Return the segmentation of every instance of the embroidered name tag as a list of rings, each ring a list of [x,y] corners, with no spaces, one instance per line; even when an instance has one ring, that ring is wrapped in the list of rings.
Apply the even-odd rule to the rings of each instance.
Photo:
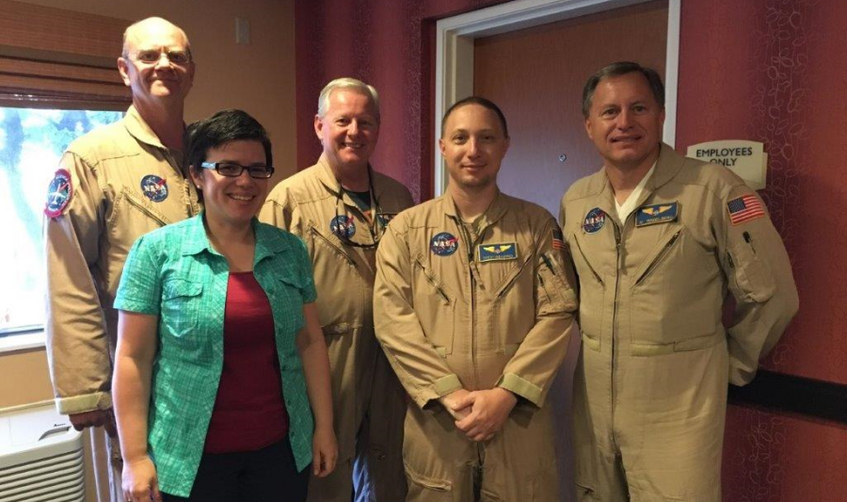
[[[516,243],[504,243],[500,244],[482,244],[477,246],[479,263],[480,262],[511,260],[517,259],[517,247]]]
[[[652,205],[650,206],[644,206],[638,209],[636,215],[636,226],[639,227],[676,221],[678,217],[678,202]]]

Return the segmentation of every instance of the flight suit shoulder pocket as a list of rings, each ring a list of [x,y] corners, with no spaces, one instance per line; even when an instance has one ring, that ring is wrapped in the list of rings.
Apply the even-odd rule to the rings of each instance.
[[[728,258],[734,276],[736,287],[734,293],[742,299],[759,303],[765,302],[771,298],[775,292],[775,281],[772,273],[766,262],[757,255],[752,245],[747,242],[740,242],[731,247]]]

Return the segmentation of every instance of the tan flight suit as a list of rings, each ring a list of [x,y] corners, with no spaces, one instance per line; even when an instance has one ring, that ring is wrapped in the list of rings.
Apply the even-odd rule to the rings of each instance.
[[[194,186],[185,179],[181,167],[183,154],[165,148],[135,109],[131,106],[123,120],[95,130],[73,142],[62,156],[59,167],[71,173],[71,196],[61,215],[45,218],[44,225],[48,296],[46,329],[48,359],[58,410],[65,415],[112,408],[111,389],[112,366],[117,336],[117,313],[112,307],[127,253],[138,237],[163,225],[182,220],[200,211]],[[120,455],[116,438],[111,441],[112,451],[114,501],[123,501],[120,489]],[[98,492],[104,497],[104,484],[98,478]],[[92,437],[105,433],[92,429]],[[95,438],[96,444],[102,444],[104,438]],[[142,185],[149,189],[146,196]]]
[[[403,212],[392,221],[378,251],[374,304],[376,334],[401,382],[411,396],[405,424],[404,460],[409,487],[408,502],[493,500],[515,502],[559,501],[559,494],[551,408],[544,405],[547,391],[564,357],[576,302],[561,250],[553,248],[553,238],[561,242],[557,224],[547,210],[500,193],[478,223],[476,239],[461,221],[451,197],[446,195]],[[455,427],[453,418],[436,399],[460,389],[481,390],[500,386],[516,394],[518,402],[501,431],[487,442],[473,442]]]
[[[404,498],[406,488],[401,461],[402,427],[406,397],[378,346],[373,333],[372,301],[376,250],[346,245],[330,228],[334,218],[346,216],[353,219],[355,232],[347,234],[350,241],[361,244],[372,244],[371,215],[363,212],[349,196],[343,192],[324,156],[316,164],[279,183],[271,192],[260,213],[260,220],[277,226],[302,237],[306,242],[313,265],[318,297],[317,303],[322,328],[326,338],[330,360],[335,427],[339,448],[339,460],[335,471],[326,478],[310,478],[308,500],[316,502],[350,502],[355,483],[357,501],[393,502]],[[373,176],[372,213],[378,204],[380,221],[373,227],[377,241],[389,219],[414,204],[408,189],[394,179],[371,170]]]
[[[759,359],[773,347],[798,309],[798,298],[786,251],[757,194],[727,168],[682,157],[664,144],[657,163],[632,214],[623,222],[618,221],[612,188],[603,170],[574,184],[563,197],[560,215],[564,234],[579,277],[582,347],[575,375],[574,404],[575,477],[578,500],[714,502],[721,499],[720,471],[728,381],[741,386],[754,378]],[[722,325],[722,305],[728,288],[737,302],[730,328]],[[749,195],[745,207],[761,206],[761,216],[738,210],[738,200]],[[737,219],[747,214],[752,220],[731,222],[730,211],[734,208]]]

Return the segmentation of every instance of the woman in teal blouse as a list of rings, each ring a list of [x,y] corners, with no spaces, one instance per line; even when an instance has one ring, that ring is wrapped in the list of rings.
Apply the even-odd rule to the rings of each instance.
[[[115,303],[120,312],[114,384],[115,410],[124,460],[123,489],[127,500],[185,500],[220,501],[304,500],[308,475],[304,468],[310,463],[316,476],[325,476],[334,469],[338,449],[333,431],[328,357],[314,302],[316,294],[306,247],[296,236],[257,221],[254,216],[266,198],[273,169],[271,146],[263,126],[241,110],[226,110],[189,127],[187,149],[190,176],[203,195],[205,210],[201,215],[151,232],[138,240],[129,253]]]

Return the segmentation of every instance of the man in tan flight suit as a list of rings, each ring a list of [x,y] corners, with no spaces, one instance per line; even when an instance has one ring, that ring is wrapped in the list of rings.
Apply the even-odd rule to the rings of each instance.
[[[578,500],[715,502],[721,499],[720,469],[728,382],[742,386],[754,378],[759,361],[775,344],[798,309],[798,298],[786,251],[759,195],[725,167],[685,158],[660,141],[664,117],[664,90],[657,72],[626,61],[607,66],[589,79],[582,96],[586,130],[605,162],[600,172],[577,181],[562,197],[561,226],[579,277],[582,347],[575,375],[574,406],[575,479]],[[722,305],[728,288],[735,299],[734,315],[728,329],[722,323]]]
[[[186,179],[182,164],[183,103],[191,87],[195,70],[187,37],[180,28],[161,18],[149,18],[129,26],[124,35],[123,53],[116,62],[124,82],[132,91],[132,104],[123,120],[96,130],[73,142],[64,154],[48,191],[44,225],[48,290],[47,321],[47,351],[58,411],[68,415],[77,431],[87,427],[103,427],[111,440],[92,430],[99,500],[121,501],[121,462],[112,411],[111,388],[112,364],[116,342],[117,314],[111,307],[128,250],[138,237],[161,226],[195,215],[200,210],[195,189]],[[103,457],[103,441],[109,441],[109,459]],[[99,473],[110,470],[111,486]]]
[[[503,112],[488,100],[474,97],[457,102],[445,115],[439,145],[451,178],[446,195],[401,213],[391,223],[377,253],[377,275],[374,298],[374,313],[377,337],[412,400],[407,412],[403,453],[409,488],[408,502],[495,500],[529,502],[560,500],[551,409],[545,403],[547,391],[565,355],[568,334],[576,304],[569,269],[564,265],[563,242],[556,220],[541,207],[500,193],[495,180],[510,141]]]
[[[279,183],[270,193],[260,215],[261,220],[292,232],[305,240],[312,260],[318,295],[318,309],[330,356],[335,425],[339,448],[339,460],[335,471],[326,478],[311,477],[307,500],[317,502],[349,502],[353,493],[356,501],[394,502],[403,499],[407,490],[402,467],[402,428],[406,397],[373,336],[372,302],[376,248],[390,218],[414,204],[409,191],[397,181],[372,169],[369,160],[377,143],[380,123],[378,92],[371,86],[353,78],[340,78],[328,83],[320,94],[314,125],[324,151],[315,165]]]

